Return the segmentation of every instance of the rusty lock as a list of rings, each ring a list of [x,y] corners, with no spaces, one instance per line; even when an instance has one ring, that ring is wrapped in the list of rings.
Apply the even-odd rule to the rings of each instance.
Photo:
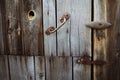
[[[105,65],[106,63],[106,61],[99,60],[91,61],[90,56],[88,56],[84,55],[84,56],[77,60],[78,65],[79,64],[90,65],[92,64],[95,65]]]
[[[45,32],[48,36],[49,35],[55,32],[61,28],[67,21],[70,17],[70,14],[64,14],[60,19],[60,21],[62,24],[56,28],[52,26],[48,28]]]

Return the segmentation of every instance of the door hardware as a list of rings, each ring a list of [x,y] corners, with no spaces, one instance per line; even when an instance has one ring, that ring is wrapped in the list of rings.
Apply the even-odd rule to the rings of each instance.
[[[103,30],[110,27],[111,25],[111,23],[107,22],[98,21],[94,21],[92,22],[91,22],[87,24],[86,23],[86,27],[88,27],[94,29],[95,29],[96,32],[96,36],[98,40],[100,40],[104,38],[105,38],[105,34]]]
[[[90,57],[85,55],[84,56],[78,59],[77,58],[77,63],[80,64],[89,65],[93,64],[94,65],[104,65],[108,62],[100,60],[91,61]]]
[[[94,21],[92,22],[91,22],[87,24],[86,23],[86,27],[89,27],[90,28],[99,30],[109,28],[111,25],[111,23],[107,22],[102,22]]]
[[[70,15],[69,14],[65,14],[60,18],[60,22],[63,23],[56,28],[52,26],[48,28],[45,32],[48,36],[49,35],[55,32],[61,28],[67,21],[70,17]]]

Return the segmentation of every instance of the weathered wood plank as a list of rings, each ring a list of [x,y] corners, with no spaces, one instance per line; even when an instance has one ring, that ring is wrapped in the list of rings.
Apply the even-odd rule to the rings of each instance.
[[[94,54],[93,60],[99,60],[97,59],[101,60],[106,61],[107,53],[106,54],[107,44],[107,37],[108,39],[106,32],[108,30],[102,30],[101,35],[103,32],[104,36],[103,38],[102,36],[100,40],[98,35],[97,37],[97,33],[98,34],[96,30],[94,30],[94,41],[93,39],[94,43],[94,46],[93,44],[94,48],[94,52],[93,50]],[[107,14],[106,13],[106,0],[94,0],[94,21],[106,21]],[[107,80],[106,78],[106,74],[105,67],[107,66],[96,66],[95,64],[93,71],[94,69],[94,80]]]
[[[50,26],[52,26],[56,27],[56,20],[55,5],[55,0],[43,0],[43,16],[44,20],[43,18],[44,30],[44,44],[45,52],[45,56],[52,56],[50,55],[56,56],[57,55],[56,48],[56,33],[54,33],[50,35],[46,35],[45,32]]]
[[[27,56],[9,56],[10,70],[11,79],[9,80],[35,80],[34,71],[34,62],[33,57]]]
[[[8,44],[9,50],[10,53],[8,54],[23,54],[22,47],[22,38],[21,31],[18,30],[21,30],[22,25],[21,24],[21,18],[20,18],[22,10],[21,12],[21,4],[20,6],[21,2],[22,1],[16,0],[12,0],[8,1],[10,0],[5,0],[7,5],[6,6],[6,16],[7,22],[6,20],[8,31],[7,29],[7,34],[8,42],[7,40]]]
[[[46,57],[46,80],[72,80],[72,57],[59,57],[55,56],[57,57]]]
[[[108,56],[107,54],[108,63],[111,65],[107,66],[106,71],[107,69],[107,79],[105,80],[120,80],[120,68],[119,70],[120,66],[120,0],[113,0],[115,1],[111,0],[107,0],[107,13],[108,17],[107,15],[107,20],[112,23],[112,27],[109,29],[108,30],[107,35],[108,33],[108,37],[109,41],[108,39],[107,50],[107,51]]]
[[[60,30],[57,31],[57,44],[58,52],[58,56],[70,56],[70,20],[68,20],[63,26]],[[57,0],[57,26],[59,26],[61,24],[60,19],[63,15],[67,13],[70,14],[71,14],[71,1],[69,0]]]
[[[83,0],[85,1],[81,0],[72,0],[70,1],[71,3],[71,32],[70,36],[71,42],[70,40],[71,46],[71,54],[74,56],[80,56],[85,53],[89,54],[90,56],[91,54],[91,29],[88,28],[84,25],[87,23],[91,21],[91,0]]]
[[[0,54],[4,54],[4,47],[3,38],[2,25],[2,19],[1,8],[1,4],[0,7]],[[1,3],[1,2],[0,1],[0,3]]]
[[[35,72],[36,76],[35,74],[36,80],[45,80],[45,62],[44,57],[42,57],[36,56],[35,59]]]
[[[120,78],[120,69],[119,71],[120,64],[119,51],[120,53],[119,33],[120,29],[119,28],[120,23],[119,25],[120,17],[119,18],[120,10],[120,0],[100,0],[102,1],[98,0],[95,0],[94,6],[95,20],[104,20],[110,22],[112,24],[111,28],[108,29],[103,31],[105,33],[105,37],[103,39],[99,40],[96,37],[96,32],[94,35],[94,59],[98,59],[102,60],[107,61],[107,62],[106,66],[95,66],[94,69],[94,80],[119,80]]]
[[[73,80],[91,80],[91,67],[90,66],[92,65],[86,65],[78,64],[77,61],[79,58],[80,57],[73,57],[73,76],[74,76]]]
[[[0,55],[0,79],[3,80],[10,80],[9,77],[8,62],[7,56],[4,56]]]
[[[22,25],[21,23],[22,27],[22,36],[23,40],[22,38],[23,44],[23,51],[25,55],[42,55],[40,56],[44,55],[43,46],[43,35],[42,20],[42,1],[40,0],[21,0],[21,2],[20,6],[22,6],[21,9],[22,13],[21,11],[21,15]]]
[[[0,49],[5,49],[1,51],[5,51],[1,53],[4,54],[8,54],[9,52],[8,43],[8,39],[7,35],[8,31],[7,23],[6,14],[6,1],[4,0],[0,0],[0,7],[1,21],[1,29],[0,27],[1,31],[2,35],[1,33],[2,37],[1,35],[1,42],[2,40],[1,46],[2,48]]]
[[[87,28],[85,25],[89,22],[91,21],[91,0],[71,0],[71,12],[72,10],[71,15],[71,32],[70,36],[71,42],[70,40],[71,44],[71,52],[72,56],[82,56],[86,54],[90,56],[91,56],[91,29]],[[79,57],[73,57],[73,76],[74,78],[72,79],[77,80],[91,80],[91,65],[89,66],[84,65],[80,64],[77,64],[76,61],[78,58]]]

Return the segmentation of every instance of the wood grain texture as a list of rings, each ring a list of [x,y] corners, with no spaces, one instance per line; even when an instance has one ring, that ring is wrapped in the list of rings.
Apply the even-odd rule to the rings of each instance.
[[[1,38],[1,48],[2,46],[1,50],[4,51],[0,54],[9,54],[8,40],[7,33],[8,33],[7,29],[8,30],[7,24],[6,13],[6,1],[4,0],[0,0],[0,13],[1,17],[0,17],[1,19],[0,23],[2,24],[0,24],[1,28],[0,26],[1,31],[0,29],[1,33],[2,36],[0,36]]]
[[[9,49],[9,54],[19,54],[19,55],[23,54],[22,47],[22,42],[21,27],[22,27],[21,23],[22,25],[21,20],[22,22],[21,17],[21,11],[22,13],[21,8],[21,4],[20,6],[21,2],[22,1],[16,0],[12,0],[8,1],[10,0],[5,0],[7,5],[6,6],[6,11],[5,9],[6,13],[6,21],[7,25],[6,23],[7,27],[7,34],[8,42],[7,40]]]
[[[71,19],[70,17],[71,21],[71,32],[70,36],[71,42],[70,40],[71,44],[71,52],[72,56],[82,56],[86,54],[90,56],[91,56],[91,29],[87,28],[85,25],[89,22],[91,21],[91,0],[71,0]],[[91,65],[89,66],[84,65],[80,64],[77,64],[76,61],[78,58],[79,57],[73,57],[73,79],[76,80],[91,80]]]
[[[35,74],[36,80],[45,80],[45,62],[44,57],[36,56],[35,59],[35,72],[36,76]]]
[[[60,57],[56,56],[54,57],[46,57],[46,80],[72,80],[72,58],[70,57]]]
[[[55,6],[56,8],[55,4],[55,0],[43,0],[43,16],[44,20],[43,18],[44,30],[44,44],[45,52],[45,56],[52,56],[50,55],[55,56],[57,55],[56,48],[56,33],[54,33],[50,35],[46,35],[45,32],[50,26],[52,26],[56,27],[56,19]]]
[[[80,57],[73,57],[73,80],[91,80],[91,67],[90,66],[92,65],[86,65],[78,64],[77,61],[79,58]]]
[[[7,56],[4,56],[0,55],[0,79],[3,80],[10,80],[9,77],[9,72],[8,65],[8,61]]]
[[[0,8],[0,54],[4,54],[4,47],[3,38],[2,25],[2,16],[1,9],[1,5]]]
[[[93,44],[94,48],[94,52],[93,50],[94,54],[92,55],[94,55],[93,60],[100,60],[107,61],[107,54],[109,53],[106,52],[107,48],[108,38],[106,32],[107,34],[107,30],[102,30],[101,33],[102,34],[103,32],[104,38],[99,39],[97,35],[98,33],[97,32],[99,31],[94,30],[94,46]],[[94,0],[94,21],[108,21],[106,20],[107,18],[106,5],[106,3],[107,5],[106,0]],[[95,64],[93,71],[94,69],[94,80],[107,80],[106,77],[107,77],[106,74],[106,66],[105,65],[103,66],[96,66]]]
[[[39,55],[43,56],[44,55],[43,51],[44,53],[43,48],[43,29],[42,25],[43,27],[42,22],[42,1],[40,0],[21,0],[21,5],[19,6],[22,6],[21,10],[22,11],[21,14],[22,25],[21,23],[22,27],[22,33],[23,49],[24,55]],[[30,10],[31,11],[35,11],[33,13],[29,15]],[[27,17],[32,17],[32,14],[34,18],[35,16],[35,18],[31,20],[32,19]]]
[[[120,69],[119,71],[120,65],[120,0],[116,0],[112,1],[113,0],[107,0],[107,20],[112,23],[112,27],[110,29],[109,28],[107,33],[108,35],[108,40],[109,38],[107,46],[108,47],[107,50],[108,55],[107,56],[108,61],[110,64],[110,66],[107,66],[107,80],[120,80]]]
[[[57,46],[58,50],[57,48],[58,52],[58,56],[70,56],[70,28],[71,24],[70,26],[70,20],[68,20],[63,26],[61,29],[57,31]],[[71,1],[69,0],[57,0],[57,26],[59,26],[61,24],[60,19],[63,15],[67,13],[70,14],[71,14]]]
[[[34,62],[33,57],[27,56],[9,56],[10,70],[11,79],[9,80],[35,80],[34,71]]]
[[[120,78],[120,69],[119,71],[120,64],[119,51],[120,53],[119,36],[120,28],[119,30],[120,23],[119,25],[120,17],[119,18],[120,10],[120,0],[113,0],[115,1],[109,0],[104,0],[98,1],[100,0],[95,0],[94,7],[95,16],[95,20],[105,20],[111,23],[112,24],[111,28],[110,28],[106,30],[104,30],[105,36],[105,38],[101,40],[98,40],[95,36],[94,34],[94,59],[100,59],[106,61],[107,61],[107,62],[106,66],[95,66],[94,69],[94,80],[119,80]]]
[[[71,54],[74,56],[80,56],[86,53],[90,55],[91,55],[91,29],[88,28],[84,25],[91,21],[91,0],[83,0],[85,1],[81,0],[72,0],[70,1],[71,5],[71,11],[70,15],[71,13],[71,19],[70,17],[71,23],[70,22],[71,26],[70,35],[71,51]]]
[[[2,22],[1,24],[2,26],[1,30],[3,37],[3,43],[0,45],[3,45],[4,43],[3,49],[4,47],[5,54],[15,54],[22,55],[20,54],[29,55],[44,55],[43,46],[43,37],[42,20],[42,4],[41,0],[26,0],[28,1],[20,0],[22,1],[16,0],[1,0],[1,18]],[[29,20],[28,17],[28,13],[30,10],[34,10],[35,11],[34,16],[36,16],[34,20]]]

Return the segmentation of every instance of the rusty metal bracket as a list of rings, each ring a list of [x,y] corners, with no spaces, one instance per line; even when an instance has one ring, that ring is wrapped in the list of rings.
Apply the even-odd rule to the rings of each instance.
[[[77,61],[78,64],[91,65],[91,64],[96,65],[105,65],[106,63],[106,61],[99,60],[91,61],[89,56],[84,56],[79,59]]]
[[[55,32],[61,28],[67,21],[70,17],[70,15],[69,14],[65,14],[60,18],[60,22],[63,23],[56,28],[52,26],[48,28],[45,32],[48,36],[49,35]]]

